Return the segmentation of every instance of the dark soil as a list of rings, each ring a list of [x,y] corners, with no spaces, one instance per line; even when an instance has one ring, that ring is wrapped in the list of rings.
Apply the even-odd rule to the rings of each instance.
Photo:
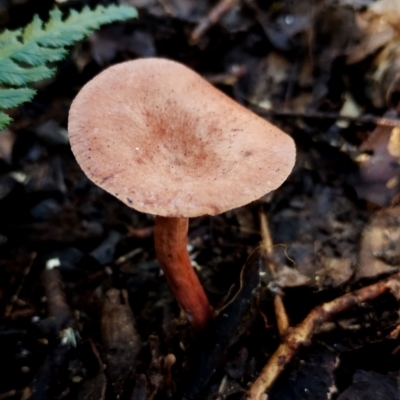
[[[386,70],[384,80],[373,83],[369,80],[378,50],[360,56],[358,62],[349,61],[366,35],[355,23],[374,1],[323,2],[319,1],[234,1],[225,15],[196,39],[191,32],[217,2],[189,0],[125,1],[139,8],[140,17],[135,21],[107,26],[74,47],[66,60],[59,63],[56,78],[38,84],[38,94],[32,102],[12,112],[14,122],[0,137],[0,399],[230,399],[241,399],[281,341],[276,325],[273,297],[281,292],[291,325],[297,325],[314,307],[387,276],[400,267],[398,191],[399,159],[387,152],[387,143],[394,130],[370,116],[399,118],[394,73]],[[170,58],[190,66],[230,96],[282,128],[295,139],[298,151],[296,167],[281,188],[248,206],[213,217],[190,220],[189,251],[214,309],[226,307],[203,335],[196,335],[180,311],[155,260],[152,232],[154,217],[136,212],[92,184],[81,171],[70,150],[66,128],[70,103],[84,83],[108,66],[125,60],[153,56]],[[389,336],[399,324],[397,296],[387,293],[372,301],[357,305],[331,319],[297,355],[270,390],[268,400],[333,399],[400,400],[400,334]],[[53,1],[5,0],[0,1],[0,26],[11,29],[25,25],[37,12],[45,19]],[[275,248],[268,261],[260,249],[260,214],[267,215]],[[349,96],[362,111],[344,124],[336,120]],[[98,2],[75,0],[58,5],[64,10]],[[378,250],[369,252],[380,236],[386,240]],[[267,266],[272,259],[278,269],[272,277]],[[372,167],[360,161],[367,154]],[[365,232],[376,232],[371,240]]]

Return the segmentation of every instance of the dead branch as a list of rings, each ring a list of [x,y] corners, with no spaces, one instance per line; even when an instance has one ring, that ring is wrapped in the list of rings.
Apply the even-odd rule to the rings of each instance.
[[[353,292],[344,295],[330,302],[324,304],[313,309],[305,319],[297,326],[289,329],[288,333],[284,341],[279,347],[262,370],[258,378],[254,381],[249,390],[246,398],[249,400],[263,400],[265,394],[270,388],[280,374],[292,359],[302,344],[307,344],[318,330],[322,323],[332,319],[335,315],[346,310],[355,305],[371,300],[392,289],[393,282],[400,281],[400,273],[396,273],[386,279]]]
[[[199,40],[202,35],[215,24],[231,9],[237,4],[238,0],[220,0],[211,10],[209,14],[204,18],[200,21],[191,34],[190,41],[192,44],[196,44]]]
[[[284,305],[282,295],[279,293],[274,293],[274,306],[277,323],[278,330],[282,338],[286,334],[289,327],[289,322]],[[273,243],[272,238],[269,227],[267,218],[264,212],[261,209],[260,214],[260,227],[262,239],[261,243],[261,247],[266,251],[267,255],[271,256],[273,247]],[[276,267],[274,263],[269,256],[269,259],[266,263],[270,271],[273,278],[277,277],[276,276]]]
[[[268,117],[274,116],[275,117],[286,117],[316,119],[328,119],[342,121],[346,121],[358,124],[372,124],[380,126],[396,127],[400,125],[400,119],[382,117],[371,115],[364,115],[356,117],[348,116],[343,116],[337,113],[332,112],[310,111],[302,111],[270,109],[266,109],[250,103],[249,108],[261,116]]]

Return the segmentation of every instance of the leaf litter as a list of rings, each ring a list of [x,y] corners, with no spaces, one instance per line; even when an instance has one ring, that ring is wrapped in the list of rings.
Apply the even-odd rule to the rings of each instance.
[[[399,239],[399,127],[379,125],[379,118],[399,120],[400,16],[397,0],[320,2],[281,0],[266,4],[260,1],[218,2],[126,0],[140,10],[139,20],[106,28],[75,47],[70,57],[59,64],[57,77],[41,86],[34,101],[10,112],[15,122],[0,137],[0,304],[2,311],[0,338],[1,360],[0,398],[97,399],[129,398],[140,400],[177,398],[244,399],[266,364],[276,360],[280,350],[290,344],[276,382],[269,389],[269,399],[362,399],[399,399],[400,368],[398,303]],[[152,237],[153,218],[125,207],[89,182],[74,162],[64,135],[70,102],[82,85],[108,65],[142,56],[162,56],[186,63],[242,104],[268,111],[268,117],[295,138],[298,149],[296,168],[283,187],[252,205],[211,218],[205,217],[192,220],[189,235],[190,254],[213,305],[227,321],[200,338],[194,336],[171,295],[155,259]],[[20,15],[48,12],[47,5],[28,0],[0,5],[1,27],[21,27],[25,21]],[[254,250],[261,280],[254,290],[244,291],[239,279],[253,261],[245,261]],[[266,216],[272,241],[268,254],[260,250],[261,232],[260,213]],[[299,341],[294,333],[311,322],[319,326],[303,332],[307,340]],[[335,304],[339,313],[318,314]],[[282,329],[282,317],[287,318],[286,335]],[[82,7],[86,1],[74,1],[73,6]],[[352,116],[343,125],[340,115]],[[73,4],[67,1],[60,5],[65,10]],[[207,29],[195,29],[207,20]],[[45,269],[51,259],[55,268]]]

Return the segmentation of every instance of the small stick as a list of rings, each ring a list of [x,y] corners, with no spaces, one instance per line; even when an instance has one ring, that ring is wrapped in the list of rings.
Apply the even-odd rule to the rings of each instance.
[[[167,387],[171,387],[173,382],[172,372],[172,368],[175,363],[176,363],[176,357],[174,354],[170,353],[164,357],[164,364],[163,362],[164,370],[164,385]]]
[[[318,119],[328,119],[346,121],[354,123],[367,124],[373,124],[381,126],[395,127],[400,126],[400,119],[382,117],[371,115],[364,115],[356,117],[348,116],[343,116],[336,113],[316,111],[298,111],[288,110],[266,109],[250,103],[249,108],[253,111],[262,116],[266,117],[270,116],[283,117],[305,118]]]
[[[279,375],[289,363],[301,346],[308,343],[321,325],[323,323],[332,319],[335,315],[363,302],[374,299],[392,288],[393,283],[400,280],[400,273],[396,273],[386,279],[350,293],[344,295],[330,302],[324,304],[313,309],[303,321],[298,325],[289,329],[288,333],[284,341],[278,348],[269,360],[262,370],[259,376],[253,383],[248,391],[246,398],[249,400],[265,400],[265,394],[271,387]]]
[[[400,337],[400,324],[398,324],[396,328],[392,330],[393,331],[389,334],[389,338],[392,339],[396,339]]]
[[[172,17],[175,17],[175,13],[173,9],[168,3],[169,2],[165,2],[165,0],[158,0],[158,1],[168,15]]]
[[[14,397],[18,394],[17,390],[14,389],[4,393],[0,393],[0,400],[4,400],[10,398],[10,397]]]
[[[287,314],[284,305],[282,295],[279,293],[274,293],[274,305],[277,322],[278,330],[282,338],[286,334],[289,327],[289,322]],[[262,237],[261,246],[265,251],[268,256],[272,256],[273,243],[271,235],[267,218],[262,209],[259,214],[260,220],[260,228]],[[268,262],[267,260],[267,265],[271,272],[274,279],[276,275],[276,267],[273,261],[269,258]]]
[[[71,326],[73,318],[71,310],[67,302],[64,287],[64,283],[60,271],[60,262],[58,258],[54,258],[46,261],[46,266],[42,274],[43,286],[44,286],[47,300],[48,316],[47,321],[57,335],[62,335],[62,332]]]
[[[131,252],[126,253],[118,258],[119,259],[115,260],[114,264],[118,266],[122,264],[136,256],[136,255],[141,253],[144,250],[141,248],[136,248],[130,251]]]
[[[207,16],[200,21],[191,34],[190,40],[191,44],[196,44],[199,40],[202,35],[215,24],[231,9],[237,4],[238,0],[220,0],[211,10]]]

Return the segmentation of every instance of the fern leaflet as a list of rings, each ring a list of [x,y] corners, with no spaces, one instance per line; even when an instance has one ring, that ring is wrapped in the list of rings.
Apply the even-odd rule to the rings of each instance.
[[[0,89],[0,103],[3,109],[9,109],[17,106],[23,103],[31,100],[35,94],[35,90],[30,88],[19,88],[15,89]]]
[[[12,120],[8,115],[0,111],[0,130],[4,129]]]
[[[124,5],[117,5],[103,6],[99,5],[94,9],[84,7],[80,12],[72,10],[64,20],[60,9],[54,9],[50,13],[48,22],[44,23],[38,16],[34,17],[31,23],[24,28],[11,31],[7,30],[0,35],[0,84],[4,88],[0,88],[0,130],[4,129],[10,122],[12,118],[1,112],[2,110],[18,106],[24,102],[31,100],[35,93],[34,89],[24,87],[30,83],[35,82],[51,77],[55,73],[55,69],[50,67],[49,63],[61,60],[69,53],[66,47],[86,37],[103,24],[130,19],[137,17],[137,11],[132,7]],[[23,88],[6,88],[11,87],[21,87]]]

